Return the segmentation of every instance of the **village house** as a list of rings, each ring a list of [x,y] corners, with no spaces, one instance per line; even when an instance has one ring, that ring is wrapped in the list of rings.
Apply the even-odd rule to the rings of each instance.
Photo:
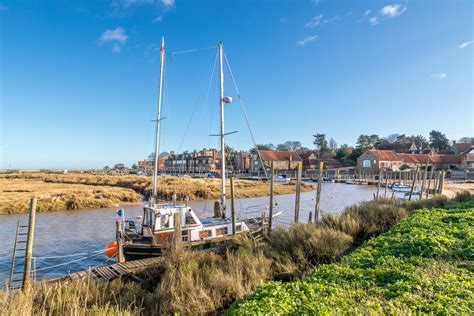
[[[400,169],[421,167],[427,164],[433,166],[437,169],[444,169],[448,170],[453,169],[464,169],[471,164],[469,159],[473,158],[469,154],[461,155],[420,154],[415,154],[397,153],[392,150],[380,150],[368,149],[357,160],[357,168],[359,172],[367,172],[378,173],[381,169],[393,171],[399,171]]]
[[[395,151],[391,150],[378,150],[370,149],[365,151],[362,155],[357,158],[357,168],[360,172],[364,172],[377,173],[382,169],[386,169],[395,171],[399,169],[402,164],[402,162],[400,158]]]
[[[146,159],[142,161],[138,161],[138,170],[139,172],[143,172],[149,174],[151,174],[153,171],[155,159]],[[165,158],[161,157],[163,158],[159,158],[159,161],[158,170],[162,171],[164,170],[165,162]]]
[[[297,166],[298,162],[302,161],[302,159],[297,152],[288,151],[268,150],[260,150],[258,151],[263,162],[265,168],[269,169],[272,161],[275,170],[292,170],[298,167]],[[251,168],[251,173],[258,173],[263,172],[263,167],[259,157],[257,153],[252,155]]]
[[[298,153],[298,154],[301,158],[302,159],[303,169],[307,171],[313,171],[319,168],[318,165],[318,158],[316,154],[312,151],[307,151],[309,152]]]
[[[200,151],[195,150],[191,153],[187,152],[187,151],[180,154],[171,153],[164,163],[164,169],[166,173],[188,173],[192,174],[215,173],[221,173],[220,153],[221,152],[214,148],[208,149],[204,148]],[[251,155],[243,151],[238,152],[233,152],[226,156],[226,172],[248,172],[250,168]]]

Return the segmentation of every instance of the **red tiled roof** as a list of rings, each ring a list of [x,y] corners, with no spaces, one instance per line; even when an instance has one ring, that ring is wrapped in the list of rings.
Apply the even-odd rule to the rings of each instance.
[[[474,145],[471,143],[457,143],[454,145],[460,153],[462,153],[466,151],[472,147]]]
[[[288,161],[291,157],[292,161],[303,161],[297,152],[286,151],[268,150],[259,150],[259,153],[261,157],[264,161]]]
[[[429,163],[435,164],[460,163],[462,162],[462,155],[438,155],[418,154],[398,154],[398,155],[404,163],[413,164],[426,164],[427,159]]]
[[[382,161],[400,161],[400,159],[397,155],[393,150],[369,150],[370,152],[376,156],[377,156],[378,159]]]
[[[432,163],[439,164],[443,164],[451,163],[455,164],[458,163],[462,163],[463,158],[462,155],[432,155],[430,156],[430,160]]]
[[[430,162],[431,162],[430,156],[427,154],[398,154],[398,155],[404,163],[419,164],[426,164],[427,160]]]

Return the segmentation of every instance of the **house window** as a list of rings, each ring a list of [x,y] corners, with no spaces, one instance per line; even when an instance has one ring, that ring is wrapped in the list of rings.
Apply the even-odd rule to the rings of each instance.
[[[371,167],[371,163],[370,160],[363,160],[363,167],[365,168],[369,168]]]

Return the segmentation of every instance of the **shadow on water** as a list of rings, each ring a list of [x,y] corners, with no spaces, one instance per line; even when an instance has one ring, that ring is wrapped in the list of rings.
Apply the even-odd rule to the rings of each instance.
[[[106,243],[115,239],[115,230],[116,208],[75,211],[64,211],[48,213],[38,213],[37,218],[34,246],[34,256],[37,256],[36,265],[38,269],[60,264],[86,257],[84,256],[41,259],[40,257],[49,257],[79,254],[89,254],[94,251],[103,250]],[[322,186],[321,207],[323,212],[338,213],[351,204],[372,199],[376,188],[367,186],[326,183]],[[17,220],[26,223],[28,219],[28,214],[0,216],[0,280],[2,288],[9,276],[11,257]],[[38,271],[38,280],[45,277],[49,278],[61,276],[70,272],[82,270],[102,264],[109,259],[103,254],[94,257],[65,265],[54,269]],[[239,218],[262,213],[269,204],[269,197],[236,199],[236,206]],[[293,222],[295,196],[292,194],[276,196],[276,211],[282,211],[282,215],[277,220],[277,224],[288,225]],[[301,193],[300,222],[306,222],[310,211],[314,211],[315,199],[315,191]],[[213,201],[199,201],[190,203],[198,216],[213,216]],[[142,214],[142,205],[125,207],[125,215],[127,219],[133,219]],[[22,269],[20,264],[18,271]]]

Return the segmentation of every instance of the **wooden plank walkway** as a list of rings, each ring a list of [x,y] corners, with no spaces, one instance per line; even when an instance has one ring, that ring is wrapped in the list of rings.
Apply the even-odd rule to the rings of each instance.
[[[164,259],[161,257],[153,257],[139,260],[129,261],[122,263],[115,263],[105,266],[100,267],[92,268],[88,270],[76,272],[70,274],[62,278],[64,280],[83,280],[89,277],[101,281],[110,281],[116,278],[128,275],[134,272],[142,270],[150,266],[159,264],[164,262]]]

